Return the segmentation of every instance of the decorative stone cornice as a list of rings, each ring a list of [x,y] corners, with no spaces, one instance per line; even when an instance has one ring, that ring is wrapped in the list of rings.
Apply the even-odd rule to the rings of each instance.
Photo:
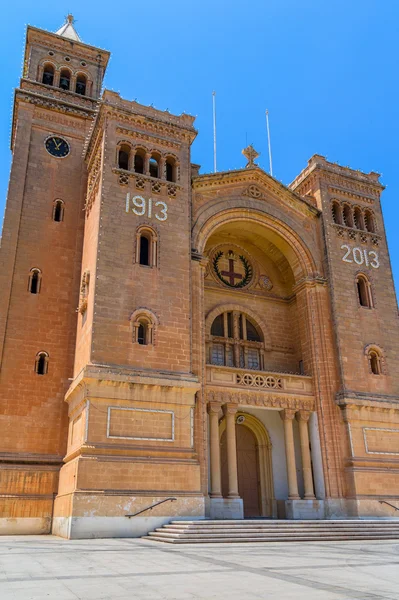
[[[320,155],[315,155],[310,158],[307,165],[288,187],[293,190],[297,190],[302,189],[302,184],[312,175],[318,173],[324,181],[331,181],[341,186],[346,189],[357,191],[372,197],[379,198],[380,192],[385,188],[379,181],[379,174],[374,172],[366,173],[346,167],[327,161],[325,157]]]
[[[298,397],[289,397],[279,394],[263,392],[264,393],[258,393],[251,391],[246,392],[224,391],[207,387],[206,394],[207,402],[215,402],[221,404],[235,404],[243,406],[263,407],[277,409],[288,409],[296,411],[303,410],[314,411],[315,407],[314,398]]]
[[[117,133],[119,133],[127,137],[131,137],[137,140],[142,140],[146,142],[156,144],[168,148],[173,148],[174,150],[179,151],[181,147],[181,143],[177,142],[158,136],[145,133],[133,128],[129,128],[117,127],[116,129]]]
[[[192,183],[194,191],[202,191],[218,189],[228,185],[247,184],[241,193],[244,196],[251,197],[255,199],[265,199],[264,190],[271,192],[274,196],[278,196],[282,200],[300,213],[309,216],[317,216],[321,213],[316,207],[298,194],[270,176],[258,166],[231,171],[200,175],[193,177]]]
[[[306,288],[313,288],[319,286],[325,287],[328,283],[327,279],[321,275],[317,273],[303,278],[297,282],[293,288],[294,295]]]
[[[355,410],[360,410],[362,409],[374,411],[389,412],[394,411],[399,413],[399,399],[395,396],[380,394],[375,394],[371,395],[363,392],[345,391],[341,391],[336,394],[336,402],[342,409]]]
[[[363,202],[369,204],[374,204],[376,200],[376,197],[369,196],[365,195],[361,195],[349,190],[334,186],[329,186],[328,191],[333,195],[337,195],[346,197],[358,202],[358,201]]]

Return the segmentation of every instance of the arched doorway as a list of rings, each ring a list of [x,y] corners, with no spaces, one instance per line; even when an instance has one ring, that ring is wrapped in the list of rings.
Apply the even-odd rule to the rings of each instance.
[[[253,415],[239,411],[236,417],[236,436],[237,458],[238,489],[244,505],[244,517],[248,518],[255,517],[272,517],[276,515],[273,487],[273,482],[271,456],[271,444],[267,431],[261,422]],[[220,425],[222,492],[223,497],[228,497],[228,474],[225,418]]]

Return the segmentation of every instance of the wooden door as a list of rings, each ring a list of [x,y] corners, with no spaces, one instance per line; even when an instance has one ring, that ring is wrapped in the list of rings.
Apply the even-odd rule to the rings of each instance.
[[[258,450],[257,450],[255,437],[251,430],[244,425],[236,425],[237,462],[239,495],[243,499],[244,509],[244,518],[257,517],[261,516],[259,492]],[[222,493],[223,497],[227,498],[228,492],[228,477],[227,460],[226,433],[224,430],[221,440],[221,459],[222,481]]]
[[[249,428],[242,424],[236,426],[237,454],[238,482],[239,496],[243,499],[244,507],[244,517],[248,518],[261,516],[259,492],[259,480],[258,453],[255,436]]]

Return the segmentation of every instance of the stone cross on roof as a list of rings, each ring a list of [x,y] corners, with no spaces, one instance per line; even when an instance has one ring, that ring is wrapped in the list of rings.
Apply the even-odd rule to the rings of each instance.
[[[259,154],[254,148],[251,144],[244,149],[242,150],[242,154],[247,158],[248,162],[246,166],[246,168],[256,166],[255,160],[259,155]]]

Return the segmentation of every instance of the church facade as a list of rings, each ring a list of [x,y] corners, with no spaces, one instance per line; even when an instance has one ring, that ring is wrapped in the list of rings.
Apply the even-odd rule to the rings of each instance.
[[[57,34],[28,26],[22,79],[15,92],[11,146],[13,157],[0,255],[0,533],[53,533],[67,538],[140,535],[172,519],[267,517],[285,519],[393,517],[399,504],[399,341],[398,312],[380,202],[383,189],[378,174],[353,171],[315,154],[289,187],[280,183],[257,166],[255,149],[245,148],[246,167],[233,171],[205,174],[190,159],[190,147],[196,136],[193,116],[178,116],[123,99],[116,92],[100,90],[110,53],[81,42],[70,17]],[[134,518],[126,517],[156,505]]]

